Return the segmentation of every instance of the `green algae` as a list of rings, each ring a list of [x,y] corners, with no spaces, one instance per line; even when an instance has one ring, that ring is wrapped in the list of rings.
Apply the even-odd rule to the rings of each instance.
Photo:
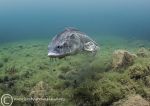
[[[0,63],[0,68],[4,66],[4,64],[1,60]]]
[[[6,49],[0,51],[1,58],[0,56],[1,61],[0,64],[2,64],[0,68],[0,95],[7,93],[21,97],[28,97],[32,89],[38,82],[42,81],[48,84],[54,91],[47,91],[47,94],[53,97],[64,97],[66,100],[62,106],[88,105],[93,106],[108,106],[130,94],[139,94],[146,98],[150,98],[150,88],[149,90],[150,82],[150,57],[145,58],[141,57],[137,57],[134,64],[130,66],[125,69],[115,70],[111,68],[112,54],[114,50],[119,49],[126,49],[132,51],[135,53],[137,52],[138,48],[135,44],[131,43],[127,43],[127,41],[121,40],[122,44],[121,43],[108,40],[108,45],[105,40],[101,42],[103,44],[100,51],[95,57],[87,54],[80,54],[75,56],[71,56],[66,59],[58,60],[50,60],[47,56],[47,47],[48,41],[39,41],[28,41],[12,43],[11,45],[5,45],[1,47]]]

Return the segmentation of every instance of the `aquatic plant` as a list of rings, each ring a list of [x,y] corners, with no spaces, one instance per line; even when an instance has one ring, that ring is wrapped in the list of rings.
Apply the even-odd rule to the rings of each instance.
[[[77,88],[75,90],[73,94],[74,94],[73,98],[74,98],[76,104],[78,105],[80,105],[78,104],[83,105],[98,106],[103,105],[109,105],[115,101],[119,100],[119,99],[124,97],[124,95],[122,91],[121,92],[121,87],[118,86],[122,86],[117,83],[115,83],[109,80],[102,80],[102,79],[98,82],[96,82],[89,80],[86,82],[82,84]]]
[[[7,47],[3,47],[4,50],[8,50],[8,48]]]
[[[7,73],[11,75],[12,75],[16,74],[17,70],[18,69],[14,66],[9,66],[11,67],[6,68],[5,72],[6,70],[6,74]]]
[[[39,63],[37,67],[39,68],[39,70],[49,69],[48,68],[48,66],[42,63]]]
[[[65,78],[65,74],[61,73],[58,75],[58,79],[59,78],[63,80],[67,79]]]
[[[23,49],[23,45],[21,45],[17,46],[21,49]]]
[[[78,72],[74,70],[71,70],[65,73],[65,78],[68,80],[74,80],[77,75],[78,77],[79,73]]]
[[[5,75],[6,76],[1,76],[0,81],[0,89],[3,91],[11,91],[12,87],[14,87],[15,83],[16,78],[15,80],[15,78],[11,76]]]
[[[149,87],[150,87],[150,76],[146,76],[145,81],[145,85]]]
[[[24,55],[27,57],[32,56],[29,54]]]
[[[3,63],[4,62],[0,61],[0,68],[3,67]]]
[[[3,57],[3,61],[6,62],[8,62],[9,58],[10,57]]]
[[[90,65],[89,66],[90,69],[95,71],[96,72],[102,72],[107,71],[111,69],[111,62],[109,58],[103,58],[105,59],[99,57],[97,57],[101,59],[96,59],[93,61],[89,63],[86,63]]]
[[[143,66],[139,64],[136,64],[132,66],[129,68],[129,75],[131,79],[135,79],[136,80],[144,77],[149,73],[147,69]]]
[[[93,105],[93,106],[97,103],[95,101],[94,103],[94,98],[92,94],[93,93],[89,93],[91,92],[89,91],[85,88],[78,88],[74,93],[74,101],[76,105]]]
[[[111,55],[114,50],[119,47],[123,48],[127,48],[127,50],[135,51],[139,48],[127,47],[123,46],[125,45],[118,46],[118,43],[116,43],[117,47],[112,45],[108,45],[105,40],[101,52],[94,57],[86,56],[84,55],[86,54],[73,56],[66,60],[49,61],[46,54],[47,50],[46,48],[44,50],[43,46],[33,47],[31,45],[38,43],[32,41],[30,43],[26,42],[18,45],[23,45],[23,49],[19,49],[19,47],[15,44],[11,46],[16,48],[18,51],[11,55],[9,54],[12,49],[2,50],[0,54],[2,54],[1,61],[3,65],[0,69],[0,94],[9,93],[15,95],[19,97],[28,97],[34,87],[41,81],[47,84],[51,88],[48,88],[47,95],[53,97],[61,97],[65,98],[65,105],[57,105],[62,106],[88,105],[91,106],[106,106],[111,105],[115,102],[119,101],[120,99],[124,98],[129,94],[138,94],[145,98],[150,100],[150,88],[149,90],[150,84],[150,57],[144,58],[140,56],[136,59],[132,66],[128,66],[128,67],[117,70],[111,68]],[[24,103],[22,102],[18,103],[14,102],[15,106],[19,106],[24,104],[25,106],[32,105],[29,103]],[[45,47],[47,46],[47,42],[38,42],[39,45],[45,44]],[[3,58],[8,58],[8,60],[5,64]],[[106,49],[107,46],[110,47]]]
[[[87,103],[93,106],[103,106],[110,105],[114,102],[119,100],[123,98],[127,95],[130,94],[134,94],[136,93],[146,97],[148,94],[148,92],[144,89],[146,89],[144,85],[139,83],[138,81],[138,83],[134,80],[130,79],[130,78],[127,72],[128,72],[127,69],[124,73],[112,72],[101,73],[97,74],[97,78],[99,75],[100,79],[95,80],[91,79],[89,79],[82,83],[76,88],[75,89],[73,98],[77,104],[80,103],[81,105],[86,104],[86,101],[88,101]]]
[[[37,44],[33,44],[35,45],[32,45],[32,47],[36,47],[41,46]]]
[[[61,64],[63,65],[59,66],[59,70],[60,70],[64,73],[65,73],[71,70],[70,66],[68,65]]]

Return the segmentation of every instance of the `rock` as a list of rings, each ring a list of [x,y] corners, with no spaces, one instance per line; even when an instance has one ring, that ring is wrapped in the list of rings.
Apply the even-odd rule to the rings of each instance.
[[[48,97],[47,93],[49,89],[48,88],[48,84],[44,83],[46,82],[41,81],[37,84],[35,85],[37,86],[33,87],[33,88],[29,95],[31,97],[36,99],[37,98],[43,98],[43,99]],[[34,106],[46,106],[49,104],[45,101],[41,101],[43,100],[39,101],[41,100],[35,100],[35,102],[34,100],[32,104],[34,104]]]
[[[137,53],[137,56],[142,57],[148,57],[149,53],[149,51],[143,47],[139,49]]]
[[[129,68],[129,75],[131,79],[136,79],[136,80],[144,77],[149,74],[148,68],[147,70],[144,66],[143,66],[140,64],[136,64],[132,66]]]
[[[113,106],[150,106],[149,102],[147,101],[139,95],[133,95],[129,96],[126,100],[122,100],[113,104]]]
[[[133,64],[135,59],[137,56],[135,54],[131,54],[131,53],[125,50],[116,50],[116,52],[115,50],[113,54],[112,67],[115,68],[119,68],[131,65]]]

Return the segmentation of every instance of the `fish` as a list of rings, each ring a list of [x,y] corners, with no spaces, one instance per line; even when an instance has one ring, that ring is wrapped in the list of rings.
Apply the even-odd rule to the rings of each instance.
[[[53,37],[52,41],[49,43],[48,48],[48,57],[55,58],[63,58],[67,56],[73,55],[84,52],[89,52],[93,54],[94,56],[100,48],[97,43],[93,40],[86,34],[75,28],[71,27],[66,27],[64,31],[60,33]]]

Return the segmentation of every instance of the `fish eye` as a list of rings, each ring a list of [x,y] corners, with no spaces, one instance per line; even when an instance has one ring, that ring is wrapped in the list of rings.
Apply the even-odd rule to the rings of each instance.
[[[57,48],[60,48],[60,46],[57,46]]]
[[[62,48],[62,46],[57,46],[57,48]]]

